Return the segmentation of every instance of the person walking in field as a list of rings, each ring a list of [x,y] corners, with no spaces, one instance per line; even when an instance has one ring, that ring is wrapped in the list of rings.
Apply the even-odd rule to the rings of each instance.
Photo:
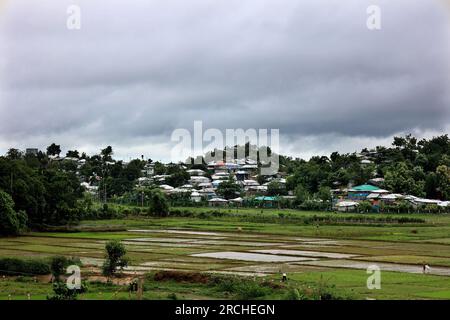
[[[429,272],[430,268],[430,266],[428,264],[424,263],[423,264],[423,273],[425,274]]]

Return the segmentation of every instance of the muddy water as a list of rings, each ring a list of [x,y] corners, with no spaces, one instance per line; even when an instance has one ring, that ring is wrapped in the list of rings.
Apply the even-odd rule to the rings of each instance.
[[[323,258],[342,259],[346,259],[358,256],[357,255],[351,254],[334,253],[328,252],[311,251],[295,250],[281,250],[275,249],[273,250],[252,250],[252,252],[265,253],[277,255],[279,254],[284,255],[294,256],[315,257]]]
[[[249,265],[236,267],[232,267],[224,270],[235,272],[249,272],[264,273],[267,275],[273,274],[288,273],[297,272],[316,271],[322,268],[290,263],[278,263],[280,264],[272,263],[264,263],[266,264],[253,265]]]
[[[85,257],[81,257],[80,260],[82,264],[82,265],[87,266],[89,265],[94,266],[102,266],[104,262],[104,259],[94,258]]]
[[[131,239],[125,239],[127,240],[123,242],[125,243],[141,242],[157,242],[176,243],[184,243],[195,242],[196,239],[184,238],[135,238]]]
[[[283,243],[279,243],[261,242],[257,242],[237,241],[230,241],[226,240],[222,241],[210,240],[200,240],[192,242],[196,244],[209,245],[217,245],[221,246],[225,245],[240,246],[258,247],[273,246],[278,246],[283,245]]]
[[[364,262],[348,260],[321,260],[323,261],[299,262],[295,264],[303,264],[315,266],[334,267],[342,268],[359,269],[366,269],[370,266],[376,265],[383,271],[393,271],[411,273],[418,274],[423,273],[422,265],[412,265],[402,264],[386,263]],[[436,275],[450,276],[450,268],[440,267],[431,267],[431,269],[426,273]]]
[[[202,257],[222,259],[236,260],[258,262],[287,262],[308,261],[317,260],[314,258],[297,257],[276,255],[264,254],[253,253],[239,252],[211,252],[207,253],[194,254],[190,256],[197,257]]]
[[[192,231],[178,230],[154,230],[144,229],[140,229],[138,230],[128,230],[128,232],[143,233],[161,233],[178,234],[197,235],[214,236],[218,236],[221,234],[214,232]]]

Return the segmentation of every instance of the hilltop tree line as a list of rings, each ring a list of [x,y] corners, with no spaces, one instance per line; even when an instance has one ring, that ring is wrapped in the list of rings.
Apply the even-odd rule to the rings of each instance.
[[[326,195],[326,190],[364,184],[375,178],[384,178],[384,182],[380,186],[395,193],[403,193],[433,199],[450,200],[450,141],[448,135],[444,135],[418,141],[415,137],[408,135],[404,137],[395,137],[391,147],[377,147],[373,150],[363,149],[360,154],[342,154],[335,152],[328,157],[313,157],[308,161],[286,157],[280,157],[281,170],[288,173],[287,184],[287,190],[293,190],[298,197],[306,197],[320,193]]]
[[[39,151],[35,154],[22,152],[17,149],[10,149],[5,155],[0,157],[0,234],[15,234],[25,227],[38,228],[48,225],[60,225],[78,221],[86,217],[92,217],[92,207],[94,199],[85,194],[80,182],[86,182],[99,187],[99,195],[101,199],[123,194],[132,191],[146,162],[139,159],[132,160],[126,165],[121,161],[114,161],[112,147],[108,146],[98,154],[89,156],[76,150],[69,150],[65,156],[73,159],[60,160],[63,158],[58,158],[61,152],[60,146],[53,143],[47,148],[46,152]],[[156,191],[146,192],[151,199],[156,199],[161,195]],[[107,206],[102,209],[107,217],[108,211]],[[81,165],[78,160],[84,160]],[[160,204],[158,208],[165,206]]]
[[[15,149],[10,149],[6,155],[0,157],[0,233],[9,234],[26,227],[35,227],[70,223],[87,217],[91,219],[93,199],[87,197],[80,183],[85,182],[98,187],[98,200],[103,201],[112,197],[132,196],[137,201],[145,199],[151,203],[149,211],[159,214],[166,213],[168,210],[164,195],[151,187],[136,188],[137,179],[142,176],[142,171],[147,163],[152,160],[135,159],[127,163],[114,160],[112,147],[108,146],[97,154],[89,156],[76,150],[69,150],[66,154],[66,160],[60,160],[61,147],[53,142],[46,150],[27,154]],[[286,186],[274,181],[268,185],[268,195],[282,195],[292,191],[300,203],[312,197],[325,200],[330,198],[330,189],[367,183],[370,179],[382,176],[385,180],[382,187],[394,192],[411,194],[417,196],[445,200],[450,200],[450,143],[448,134],[418,141],[414,136],[409,135],[404,137],[395,137],[391,147],[378,147],[373,150],[363,149],[360,154],[342,154],[335,152],[328,157],[312,157],[309,161],[280,156],[280,170],[288,175]],[[187,183],[189,176],[184,168],[176,164],[165,165],[156,161],[154,165],[155,174],[169,175],[164,183],[177,187]],[[233,198],[242,191],[229,181],[221,184],[218,193],[227,198]],[[201,169],[207,171],[206,164],[187,164],[187,169]],[[267,177],[259,176],[257,182],[264,183]],[[364,163],[361,159],[371,159]],[[107,214],[107,206],[102,211]]]

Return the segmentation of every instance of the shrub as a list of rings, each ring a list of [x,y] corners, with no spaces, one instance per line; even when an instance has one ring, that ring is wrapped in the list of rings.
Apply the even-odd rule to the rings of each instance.
[[[244,279],[235,277],[225,277],[216,277],[212,278],[212,282],[216,285],[219,291],[232,293],[237,295],[237,298],[245,300],[252,299],[264,296],[268,294],[272,291],[270,287],[267,286],[262,283],[248,279]]]
[[[129,261],[125,256],[126,250],[123,244],[116,240],[108,242],[105,246],[106,254],[106,259],[103,266],[103,274],[106,276],[112,276],[116,272],[118,268],[122,269],[128,265]]]
[[[250,279],[229,276],[217,275],[213,275],[195,272],[171,271],[159,271],[151,275],[154,281],[170,281],[185,282],[199,284],[206,284],[213,287],[218,291],[235,295],[239,299],[253,299],[265,296],[271,293],[273,289],[279,289],[271,283],[266,281],[258,281]]]
[[[56,256],[51,259],[50,268],[51,268],[51,272],[55,280],[58,281],[63,274],[65,274],[65,269],[67,265],[67,258],[63,256]]]
[[[169,205],[166,197],[162,191],[158,189],[149,189],[151,190],[145,191],[147,199],[148,197],[149,199],[150,204],[149,209],[149,213],[156,216],[160,216],[163,217],[168,216],[169,212]]]
[[[51,273],[50,267],[49,263],[42,260],[33,260],[29,259],[25,260],[14,258],[0,258],[0,274],[11,275],[46,275]]]
[[[363,213],[367,213],[371,211],[372,210],[372,206],[370,202],[368,201],[361,201],[358,207],[358,211]]]
[[[307,298],[302,294],[301,294],[299,290],[295,288],[289,290],[286,295],[285,300],[304,300]]]
[[[236,291],[239,299],[248,300],[248,299],[252,299],[264,296],[270,293],[271,292],[270,288],[263,286],[257,282],[255,281],[240,281],[238,285],[237,286]]]
[[[81,284],[81,288],[79,289],[69,289],[66,283],[62,282],[55,282],[54,281],[53,286],[54,295],[50,296],[47,296],[47,300],[76,300],[78,295],[79,294],[87,292],[88,289],[86,284],[83,281]]]
[[[69,258],[62,256],[56,256],[50,259],[50,266],[51,272],[55,280],[58,281],[60,280],[60,277],[66,273],[66,268],[71,265],[81,265],[81,262],[79,258]]]

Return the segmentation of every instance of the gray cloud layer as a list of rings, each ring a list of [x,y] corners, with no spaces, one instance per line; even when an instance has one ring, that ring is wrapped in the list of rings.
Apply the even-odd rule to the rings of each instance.
[[[0,33],[1,62],[0,150],[13,146],[43,146],[52,141],[90,151],[107,144],[116,145],[121,156],[144,153],[154,158],[167,159],[170,146],[170,134],[174,128],[192,128],[193,120],[204,120],[204,127],[229,128],[279,128],[283,140],[282,150],[302,155],[361,147],[366,143],[385,143],[394,133],[412,132],[422,135],[447,132],[450,125],[449,73],[450,69],[449,14],[442,2],[426,0],[345,0],[282,0],[203,0],[177,1],[59,0],[35,1],[15,0],[7,3],[1,14]],[[366,27],[366,7],[376,3],[382,8],[382,31],[369,31]],[[82,12],[82,29],[77,31],[66,30],[67,6],[74,3],[80,5]]]

